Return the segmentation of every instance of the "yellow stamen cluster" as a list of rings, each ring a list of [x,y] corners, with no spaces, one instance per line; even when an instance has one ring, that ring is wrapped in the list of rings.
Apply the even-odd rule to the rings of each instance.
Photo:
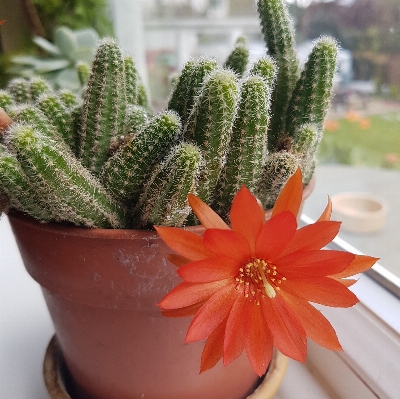
[[[256,258],[252,258],[243,267],[239,269],[239,273],[236,279],[237,284],[236,289],[240,291],[241,289],[246,298],[254,298],[259,305],[260,296],[262,298],[266,296],[273,299],[276,295],[276,291],[280,290],[279,286],[286,278],[278,273],[275,266],[262,259]]]

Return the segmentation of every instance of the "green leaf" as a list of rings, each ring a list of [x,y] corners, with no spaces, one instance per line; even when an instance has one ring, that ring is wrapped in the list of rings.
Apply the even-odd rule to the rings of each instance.
[[[30,65],[35,66],[38,62],[39,61],[40,63],[41,59],[40,58],[31,56],[25,56],[21,55],[23,56],[16,56],[11,59],[12,63],[20,65]]]
[[[30,78],[35,75],[35,70],[32,68],[20,65],[14,65],[16,66],[12,66],[7,69],[7,73],[12,75],[16,75],[20,77],[26,78]]]
[[[32,40],[35,44],[48,53],[54,56],[60,56],[61,54],[60,50],[52,43],[42,37],[38,36],[33,36]]]
[[[81,85],[79,80],[77,70],[74,68],[68,68],[59,73],[56,79],[56,84],[60,87],[71,90],[72,91],[80,89]]]
[[[68,67],[71,63],[67,60],[61,59],[53,59],[51,60],[41,60],[39,64],[38,62],[36,65],[36,72],[40,74],[63,69]]]
[[[66,27],[62,26],[56,29],[54,33],[54,43],[60,50],[68,59],[74,59],[73,54],[77,51],[78,47],[78,43],[73,31]]]
[[[93,53],[94,49],[97,45],[98,41],[100,38],[98,34],[95,30],[91,28],[87,28],[87,29],[78,30],[74,32],[77,42],[78,46],[81,48],[86,48],[90,49]]]
[[[76,63],[80,62],[84,62],[90,65],[91,65],[94,58],[94,50],[91,48],[80,48],[76,50],[74,54],[71,54],[71,59]]]

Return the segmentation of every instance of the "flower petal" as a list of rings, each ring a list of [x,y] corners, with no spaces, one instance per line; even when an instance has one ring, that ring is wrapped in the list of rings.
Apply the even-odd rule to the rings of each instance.
[[[323,212],[319,218],[316,222],[327,221],[329,221],[331,217],[332,211],[332,203],[330,198],[328,195],[328,203],[326,207]]]
[[[349,277],[358,274],[367,270],[371,268],[379,259],[374,257],[362,255],[355,255],[355,258],[350,264],[343,272],[331,275],[335,278],[340,278]]]
[[[201,373],[210,369],[216,365],[223,355],[223,350],[225,331],[226,326],[227,318],[219,324],[219,325],[209,336],[206,342],[202,352],[200,372]]]
[[[209,298],[219,290],[231,283],[231,280],[222,280],[204,284],[189,283],[183,282],[169,292],[157,305],[164,309],[174,309],[183,308],[203,301]]]
[[[312,305],[307,301],[289,294],[282,289],[280,293],[288,304],[294,311],[302,324],[308,337],[318,344],[331,350],[341,351],[342,349],[334,329],[328,320]]]
[[[297,230],[291,242],[287,246],[285,250],[281,255],[282,256],[301,250],[318,250],[322,248],[333,240],[339,232],[341,222],[327,221],[322,222],[318,222],[308,225]]]
[[[347,288],[339,282],[327,277],[315,277],[311,278],[294,278],[288,279],[282,283],[280,287],[286,291],[292,294],[308,301],[317,303],[328,306],[337,307],[349,307],[355,305],[358,301],[357,297]]]
[[[256,241],[256,257],[270,261],[275,260],[281,253],[292,239],[296,231],[297,223],[294,215],[290,212],[282,212],[265,223]]]
[[[193,211],[201,223],[203,227],[208,228],[229,229],[228,225],[223,221],[219,215],[215,212],[205,203],[198,197],[192,194],[188,194],[188,200],[190,205]]]
[[[169,247],[180,255],[185,257],[193,261],[198,260],[204,259],[213,255],[204,246],[203,242],[203,238],[197,234],[178,228],[170,227],[166,227],[156,226],[155,228],[157,232],[163,240]]]
[[[222,256],[202,260],[190,263],[183,266],[178,270],[178,274],[187,282],[198,283],[205,283],[230,278],[234,278],[239,272],[240,265],[236,261],[231,258]]]
[[[237,232],[230,230],[211,229],[207,229],[204,236],[204,244],[206,249],[214,254],[213,255],[230,257],[240,263],[246,262],[251,256],[250,246],[245,239]]]
[[[292,358],[303,362],[305,361],[307,348],[306,341],[306,333],[301,323],[294,312],[278,294],[273,299],[265,298],[264,300],[260,301],[264,317],[274,338],[274,346],[283,354]]]
[[[247,309],[244,315],[246,328],[245,341],[246,353],[255,372],[261,377],[265,372],[271,360],[273,351],[273,337],[271,332],[266,323],[261,307],[256,305],[254,301],[253,302],[247,301],[246,306]]]
[[[286,256],[276,261],[277,271],[288,279],[293,278],[297,278],[319,276],[319,277],[331,275],[345,270],[353,260],[355,256],[354,254],[342,251],[330,250],[311,250],[309,251],[299,251]]]
[[[227,365],[238,357],[242,352],[245,346],[245,324],[243,318],[245,314],[245,307],[247,299],[242,295],[238,295],[233,305],[228,317],[225,334],[224,345],[224,365]]]
[[[292,212],[295,217],[298,214],[302,200],[303,189],[302,182],[302,177],[301,172],[299,167],[297,170],[288,181],[281,191],[273,208],[272,213],[272,217],[277,215],[282,212],[288,211]]]
[[[256,239],[263,226],[265,218],[264,212],[262,212],[256,199],[246,187],[244,185],[236,195],[232,203],[232,206],[230,212],[230,218],[232,229],[242,235],[247,240],[252,252],[254,252]]]
[[[207,338],[228,315],[236,298],[237,294],[233,284],[228,284],[228,285],[218,290],[203,306],[194,317],[189,327],[186,337],[185,343],[201,340]]]

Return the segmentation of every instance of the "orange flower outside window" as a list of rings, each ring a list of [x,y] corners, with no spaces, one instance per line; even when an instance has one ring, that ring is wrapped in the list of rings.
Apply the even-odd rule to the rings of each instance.
[[[178,272],[183,281],[163,298],[159,304],[166,316],[175,317],[194,316],[186,336],[186,342],[190,342],[207,339],[202,355],[200,372],[210,369],[222,358],[225,366],[245,351],[255,372],[260,376],[264,374],[271,359],[274,346],[285,355],[300,361],[306,361],[306,337],[331,350],[342,350],[332,325],[310,302],[336,307],[350,307],[358,302],[357,297],[347,288],[355,282],[346,278],[368,269],[376,262],[376,258],[332,250],[321,250],[338,234],[340,222],[330,221],[331,209],[330,201],[319,219],[313,224],[297,229],[297,218],[302,198],[302,177],[299,169],[288,181],[277,200],[269,220],[265,221],[264,211],[249,190],[243,186],[234,199],[230,213],[231,228],[210,208],[193,194],[189,196],[190,205],[205,229],[204,237],[182,229],[167,227],[156,227],[158,234],[176,254],[170,256],[170,261],[179,266]]]

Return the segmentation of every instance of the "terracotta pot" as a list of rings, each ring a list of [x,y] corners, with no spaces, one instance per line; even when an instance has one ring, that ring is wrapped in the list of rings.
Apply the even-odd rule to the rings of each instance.
[[[259,382],[244,353],[227,367],[218,364],[215,368],[199,375],[199,368],[203,342],[185,345],[184,340],[191,318],[168,318],[163,316],[156,305],[180,280],[173,265],[165,260],[171,251],[153,231],[86,229],[70,227],[54,224],[43,224],[18,215],[10,215],[10,222],[26,268],[32,277],[41,285],[55,328],[56,334],[68,368],[74,382],[72,397],[82,399],[128,399],[135,398],[158,399],[243,399],[253,391]]]
[[[154,231],[138,230],[124,230],[86,229],[55,224],[42,224],[19,214],[11,213],[9,219],[27,271],[41,285],[55,328],[57,338],[72,380],[73,399],[130,399],[134,398],[157,399],[243,399],[253,392],[260,382],[244,353],[226,368],[221,363],[205,373],[199,374],[199,368],[203,342],[184,344],[185,337],[191,318],[169,318],[162,316],[156,305],[166,293],[180,282],[175,266],[166,261],[166,257],[171,251]],[[312,189],[312,185],[305,190],[304,197],[308,196]]]

